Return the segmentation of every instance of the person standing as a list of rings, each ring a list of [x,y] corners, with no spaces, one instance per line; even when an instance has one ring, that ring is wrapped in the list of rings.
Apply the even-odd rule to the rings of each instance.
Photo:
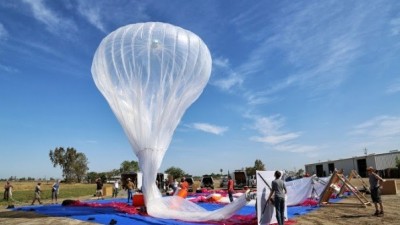
[[[53,203],[57,204],[58,196],[59,194],[60,180],[58,180],[53,184],[52,189],[52,203],[55,204]]]
[[[173,193],[177,193],[176,192],[178,188],[178,184],[179,184],[177,180],[175,179],[174,178],[172,186],[173,192]]]
[[[127,199],[127,203],[130,203],[130,200],[132,200],[132,197],[134,188],[134,184],[129,177],[127,180],[127,182],[126,186],[128,195]]]
[[[7,181],[5,185],[4,184],[4,189],[3,200],[6,200],[7,190],[6,188],[9,182]]]
[[[103,193],[103,184],[100,178],[97,178],[96,181],[96,194],[98,201],[101,197],[102,200],[104,200]]]
[[[116,180],[114,184],[112,197],[115,198],[117,197],[119,190],[119,180]]]
[[[384,182],[386,181],[379,176],[379,175],[374,172],[375,171],[373,167],[369,166],[367,170],[369,178],[369,182],[370,186],[371,197],[375,207],[375,211],[374,215],[377,216],[383,216],[384,214],[383,206],[381,198],[381,194],[382,182]],[[379,204],[379,208],[378,206]]]
[[[41,199],[41,183],[39,183],[41,182],[37,183],[36,188],[35,186],[34,198],[31,205],[35,205],[33,204],[37,201],[35,200],[38,200],[39,204],[42,204]]]
[[[12,191],[13,187],[9,181],[7,181],[4,187],[4,200],[8,201],[8,200],[12,198]]]
[[[271,190],[267,202],[270,202],[271,200],[272,195],[275,194],[274,203],[274,204],[276,211],[276,217],[278,225],[283,225],[285,220],[285,195],[287,192],[287,190],[284,182],[281,178],[280,180],[281,175],[281,171],[275,171],[275,180],[272,181]]]
[[[231,176],[229,174],[228,179],[228,194],[230,202],[233,202],[233,197],[234,187],[234,183]]]
[[[185,177],[183,177],[182,179],[181,177],[180,189],[182,189],[188,191],[189,187],[189,183],[187,182]]]

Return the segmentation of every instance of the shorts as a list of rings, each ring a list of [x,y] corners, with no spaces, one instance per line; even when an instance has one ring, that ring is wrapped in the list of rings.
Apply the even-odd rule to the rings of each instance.
[[[383,202],[381,200],[381,191],[379,187],[378,187],[371,189],[371,194],[372,202],[375,203],[379,203]]]
[[[103,196],[103,191],[101,190],[96,190],[96,196]]]
[[[58,191],[57,191],[53,189],[52,192],[52,197],[53,199],[58,197]]]

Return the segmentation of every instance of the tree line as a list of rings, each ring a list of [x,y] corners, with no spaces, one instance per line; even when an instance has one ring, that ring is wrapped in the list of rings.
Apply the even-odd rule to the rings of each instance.
[[[71,147],[63,148],[65,147],[58,147],[53,150],[50,150],[49,155],[50,160],[54,167],[59,166],[62,170],[63,182],[77,182],[79,183],[85,181],[90,183],[94,182],[97,178],[101,178],[104,182],[109,179],[115,176],[118,176],[123,173],[136,172],[140,171],[138,162],[133,160],[128,162],[128,160],[124,161],[120,164],[120,168],[105,172],[89,172],[88,160],[85,154],[81,152],[78,152],[75,148]],[[257,159],[254,164],[254,166],[243,168],[241,169],[246,171],[247,175],[251,176],[256,174],[256,170],[265,170],[265,165],[261,160]],[[172,166],[164,171],[175,178],[179,178],[187,176],[191,176],[180,168]],[[223,169],[220,169],[220,173],[216,173],[208,174],[214,177],[219,177],[223,175]]]

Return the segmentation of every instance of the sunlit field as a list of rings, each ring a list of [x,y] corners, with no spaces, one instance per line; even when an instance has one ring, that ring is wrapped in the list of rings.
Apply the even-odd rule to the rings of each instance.
[[[0,198],[0,206],[5,206],[10,204],[17,205],[22,205],[31,204],[34,196],[35,185],[39,182],[35,181],[11,182],[14,188],[13,187],[12,197],[14,201],[10,200],[9,203],[5,200],[3,200],[4,188],[5,180],[0,185],[2,185],[1,193]],[[81,199],[81,200],[93,198],[96,190],[96,184],[89,184],[75,183],[71,184],[61,183],[60,187],[58,203],[61,203],[63,199]],[[54,181],[41,181],[41,188],[42,192],[41,195],[41,199],[44,204],[52,203],[51,196],[51,191]],[[196,180],[193,186],[194,190],[200,187],[200,182]],[[219,189],[219,180],[215,180],[215,185],[216,189]],[[104,187],[112,188],[112,184],[104,184]],[[120,191],[121,196],[125,191]],[[104,197],[110,197],[109,195]],[[38,204],[37,200],[35,204]]]
[[[10,201],[10,203],[3,199],[4,189],[3,187],[5,183],[3,181],[1,194],[0,199],[0,205],[6,205],[11,204],[18,205],[31,204],[32,200],[33,200],[35,187],[38,182],[30,181],[26,181],[22,182],[11,182],[14,188],[13,187],[12,197],[14,201]],[[59,198],[59,204],[61,199],[65,199],[72,198],[77,199],[81,198],[86,199],[92,197],[95,192],[96,188],[96,184],[80,184],[82,183],[68,184],[63,183],[60,185]],[[41,184],[41,191],[42,189],[41,197],[43,204],[51,203],[51,189],[54,182],[52,181],[42,181]],[[105,184],[105,187],[111,187],[111,184]],[[38,204],[37,200],[35,204]]]

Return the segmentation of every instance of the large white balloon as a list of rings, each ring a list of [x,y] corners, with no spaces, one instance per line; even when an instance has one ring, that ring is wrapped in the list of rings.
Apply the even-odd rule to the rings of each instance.
[[[160,166],[165,153],[170,143],[175,130],[187,108],[200,96],[210,77],[212,61],[208,48],[198,36],[191,32],[170,24],[150,22],[129,25],[122,27],[111,33],[103,39],[96,52],[93,60],[92,69],[93,78],[96,85],[106,99],[124,130],[135,153],[138,158],[140,169],[143,173],[143,183],[142,188],[149,215],[155,216],[191,220],[205,220],[201,218],[191,219],[193,216],[182,218],[182,213],[164,213],[171,210],[180,211],[205,211],[187,203],[176,203],[178,197],[162,198],[160,193],[155,184],[156,175]],[[172,210],[171,203],[175,206]]]

